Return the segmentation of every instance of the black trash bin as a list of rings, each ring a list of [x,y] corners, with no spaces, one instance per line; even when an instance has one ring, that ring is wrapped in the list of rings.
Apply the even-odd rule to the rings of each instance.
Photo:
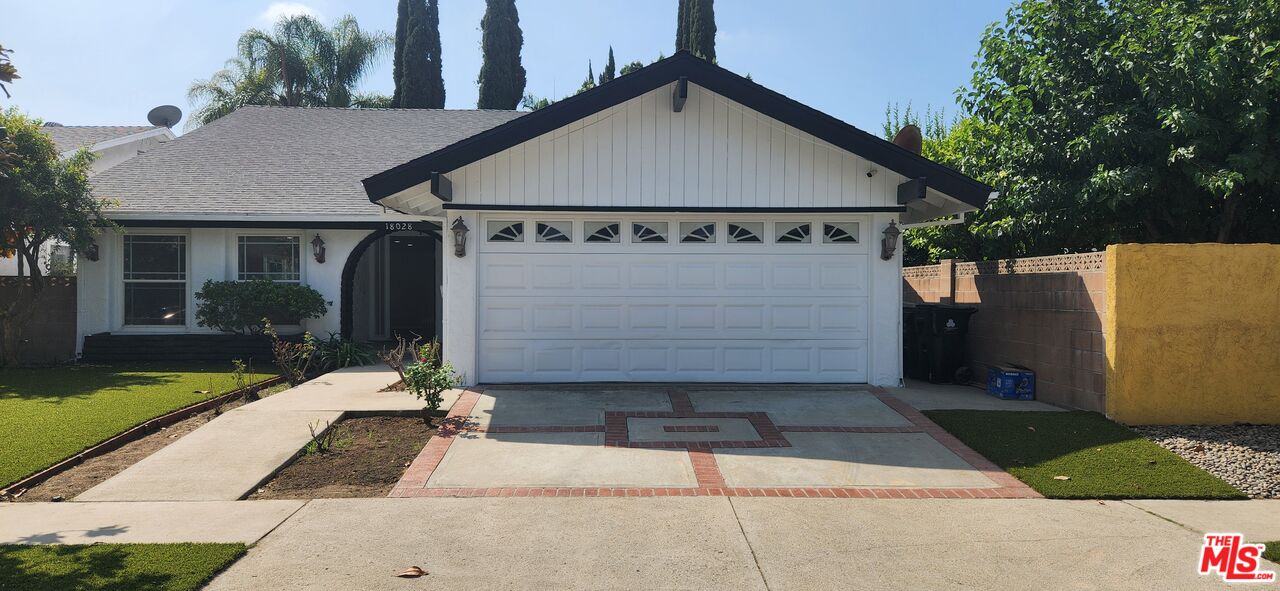
[[[966,356],[965,346],[970,316],[978,311],[975,307],[940,304],[918,304],[904,306],[904,374],[908,377],[939,383],[954,383],[958,372],[964,365]]]

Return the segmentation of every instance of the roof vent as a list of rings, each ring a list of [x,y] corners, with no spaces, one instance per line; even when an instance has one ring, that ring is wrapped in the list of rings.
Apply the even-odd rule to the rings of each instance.
[[[922,150],[922,135],[919,127],[913,124],[909,124],[902,127],[893,138],[892,143],[917,155],[921,154]]]
[[[64,127],[63,124],[56,122],[52,121],[48,121],[48,122],[43,123],[43,127]]]

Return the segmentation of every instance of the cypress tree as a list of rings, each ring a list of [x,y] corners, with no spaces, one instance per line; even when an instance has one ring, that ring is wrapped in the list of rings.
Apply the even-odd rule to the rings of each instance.
[[[393,77],[394,89],[392,103],[392,107],[400,107],[402,92],[403,52],[408,38],[409,14],[409,0],[398,0],[397,15],[393,54]]]
[[[478,79],[479,89],[478,109],[491,109],[514,110],[523,96],[526,82],[526,74],[521,62],[520,52],[523,43],[518,14],[514,0],[486,0],[486,11],[481,23],[482,35],[482,65]]]
[[[616,65],[613,51],[611,45],[609,48],[607,61],[599,77],[599,84],[602,85],[616,78]]]
[[[590,89],[595,87],[596,83],[591,62],[589,59],[588,72],[587,76],[582,84],[575,94],[579,94]]]
[[[408,33],[402,63],[401,83],[397,85],[400,92],[400,102],[394,105],[404,108],[444,108],[445,92],[442,76],[441,45],[439,31],[438,0],[409,0],[409,14]]]
[[[697,56],[712,62],[716,62],[715,47],[715,40],[716,28],[714,17],[713,0],[680,0],[678,12],[678,20],[676,46],[677,50],[687,50]]]

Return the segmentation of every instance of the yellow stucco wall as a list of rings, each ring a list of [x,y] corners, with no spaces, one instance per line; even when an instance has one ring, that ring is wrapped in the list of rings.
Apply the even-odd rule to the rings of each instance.
[[[1168,244],[1124,244],[1107,247],[1107,313],[1104,324],[1107,354],[1106,406],[1109,417],[1127,424],[1226,424],[1237,422],[1280,424],[1280,245]]]

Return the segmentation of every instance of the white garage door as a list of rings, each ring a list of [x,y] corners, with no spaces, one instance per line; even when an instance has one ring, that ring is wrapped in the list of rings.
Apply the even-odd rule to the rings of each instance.
[[[691,217],[580,218],[551,214],[538,217],[498,216],[481,220],[478,268],[478,378],[482,382],[661,381],[820,382],[866,382],[868,370],[869,223],[863,218]]]

